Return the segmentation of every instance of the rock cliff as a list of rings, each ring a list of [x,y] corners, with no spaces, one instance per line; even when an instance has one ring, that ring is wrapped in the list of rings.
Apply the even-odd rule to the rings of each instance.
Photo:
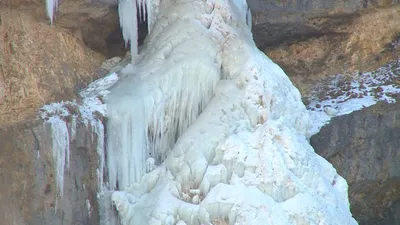
[[[44,17],[38,18],[34,12],[28,9],[26,11],[22,8],[17,9],[1,8],[0,13],[1,18],[0,33],[0,126],[35,117],[39,107],[50,102],[70,99],[76,97],[76,90],[83,87],[101,75],[99,68],[100,63],[104,60],[104,56],[90,50],[76,37],[68,30],[58,27],[51,27]]]
[[[329,125],[324,126],[318,134],[314,135],[311,139],[311,143],[317,153],[325,158],[337,168],[338,173],[346,179],[349,185],[349,197],[351,204],[351,209],[354,217],[358,220],[359,224],[366,225],[395,225],[400,223],[400,124],[400,103],[389,104],[381,102],[371,107],[342,116],[333,118]]]
[[[79,123],[76,132],[76,137],[70,144],[70,166],[64,177],[64,192],[62,198],[57,190],[56,183],[55,164],[53,156],[50,126],[39,120],[11,125],[0,129],[0,181],[0,207],[1,225],[50,225],[73,224],[79,225],[90,224],[99,224],[97,200],[97,186],[96,171],[98,158],[96,152],[96,135],[91,134],[91,128]]]

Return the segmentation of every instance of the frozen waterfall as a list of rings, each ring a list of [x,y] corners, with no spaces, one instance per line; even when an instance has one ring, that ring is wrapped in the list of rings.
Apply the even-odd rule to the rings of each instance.
[[[137,13],[148,16],[150,33],[140,51],[131,43],[133,62],[117,73],[120,79],[114,79],[112,85],[106,82],[106,88],[96,88],[89,86],[92,94],[83,94],[87,106],[96,101],[92,91],[103,94],[107,109],[103,112],[107,119],[107,140],[105,153],[101,142],[99,169],[99,192],[110,194],[112,203],[116,207],[122,224],[131,225],[174,225],[227,224],[244,225],[325,224],[330,225],[357,224],[350,213],[347,195],[347,183],[326,160],[316,154],[308,142],[309,118],[299,92],[293,85],[282,69],[256,48],[251,33],[251,14],[244,0],[120,0],[119,11],[125,40],[133,42],[137,39]],[[100,120],[94,120],[95,130],[99,138],[104,138],[103,127],[99,124]],[[95,111],[104,106],[101,102],[95,107],[86,107]],[[65,158],[62,147],[57,146],[55,150]],[[104,214],[102,224],[112,224],[111,219],[106,221]],[[104,199],[99,204],[108,209]],[[64,161],[59,171],[64,171]]]

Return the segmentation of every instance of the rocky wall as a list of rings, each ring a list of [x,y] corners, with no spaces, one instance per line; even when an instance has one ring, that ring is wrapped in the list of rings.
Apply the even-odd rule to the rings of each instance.
[[[64,175],[63,196],[61,197],[56,185],[55,162],[53,156],[50,124],[37,120],[0,128],[0,211],[0,225],[51,225],[72,224],[76,225],[99,224],[97,193],[98,188],[96,170],[98,166],[98,157],[96,151],[96,135],[92,133],[91,128],[79,123],[76,130],[76,137],[70,143],[70,164]]]
[[[351,205],[351,210],[360,225],[395,225],[400,224],[400,103],[389,104],[381,102],[371,107],[345,115],[333,118],[329,124],[324,126],[319,133],[311,137],[311,143],[317,153],[325,158],[334,165],[340,175],[346,179],[349,185],[349,197]]]

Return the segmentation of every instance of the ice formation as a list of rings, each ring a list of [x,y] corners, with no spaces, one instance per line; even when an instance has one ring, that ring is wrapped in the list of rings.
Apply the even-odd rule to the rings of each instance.
[[[120,18],[120,24],[122,28],[123,33],[123,37],[126,43],[130,42],[132,58],[136,57],[137,53],[138,53],[137,48],[138,28],[137,13],[137,8],[136,0],[121,0],[118,6]],[[137,2],[141,2],[142,1],[137,1]]]
[[[58,0],[46,0],[46,8],[47,14],[50,20],[51,24],[53,23],[54,19],[54,13],[57,11],[58,7]]]
[[[357,224],[350,214],[347,196],[347,184],[329,163],[314,152],[308,141],[309,123],[308,113],[301,101],[300,94],[281,69],[256,48],[248,25],[248,10],[244,1],[215,0],[211,1],[163,0],[157,6],[156,21],[137,60],[122,71],[124,77],[112,88],[107,101],[108,115],[107,164],[111,189],[117,189],[111,197],[118,211],[123,224],[253,224]]]
[[[99,192],[107,191],[105,185],[103,178],[106,167],[105,162],[105,130],[102,120],[97,115],[98,112],[101,116],[106,116],[106,108],[101,99],[107,99],[108,90],[118,79],[117,73],[112,73],[107,76],[92,83],[83,91],[80,94],[83,102],[79,104],[75,101],[69,101],[49,104],[42,107],[39,117],[44,120],[45,131],[49,131],[46,134],[50,139],[53,155],[53,162],[55,173],[56,183],[58,190],[58,195],[61,199],[63,196],[64,177],[69,168],[70,147],[70,143],[76,136],[76,130],[79,122],[87,127],[91,126],[92,136],[92,140],[96,140],[96,151],[99,159],[97,171],[98,189]],[[38,156],[41,154],[38,150]]]
[[[349,77],[339,74],[333,79],[315,86],[309,99],[309,103],[307,107],[309,111],[312,123],[312,126],[310,130],[311,135],[318,133],[322,126],[328,123],[332,117],[348,114],[352,112],[375,104],[380,101],[385,101],[389,103],[395,102],[400,93],[400,85],[398,81],[400,76],[400,61],[393,61],[374,71],[353,74]]]
[[[138,54],[138,22],[147,20],[148,24],[148,32],[150,33],[155,20],[153,16],[156,12],[156,5],[158,4],[158,0],[120,0],[118,6],[119,11],[120,25],[122,29],[123,35],[126,45],[130,42],[130,49],[133,62]]]
[[[46,122],[45,125],[49,124],[51,135],[51,141],[53,156],[52,154],[54,165],[55,163],[54,169],[56,180],[56,185],[58,189],[58,193],[60,197],[63,197],[64,175],[65,169],[69,170],[69,156],[70,158],[69,149],[69,145],[70,141],[68,129],[67,125],[63,119],[62,120],[59,116],[50,117]]]
[[[308,113],[301,101],[300,94],[280,68],[255,47],[251,33],[251,14],[244,0],[184,0],[140,1],[122,0],[119,5],[121,22],[126,40],[133,41],[137,36],[137,12],[142,17],[147,15],[151,31],[141,51],[132,63],[119,72],[119,77],[97,81],[82,92],[83,105],[79,106],[77,118],[92,126],[97,135],[99,160],[98,168],[99,198],[101,224],[117,224],[108,214],[112,214],[110,198],[118,211],[122,223],[126,225],[164,224],[168,225],[231,224],[242,225],[293,224],[356,224],[350,213],[347,195],[347,183],[328,162],[314,152],[308,141],[310,127]],[[62,114],[67,107],[54,105],[48,108],[43,118],[48,119],[57,117],[64,121]],[[96,110],[107,116],[107,140],[106,153],[101,140],[104,136],[104,126],[93,115]],[[107,171],[107,181],[100,175]],[[107,110],[100,100],[107,101]],[[138,50],[132,49],[132,56],[136,54]],[[70,129],[69,135],[75,131]]]

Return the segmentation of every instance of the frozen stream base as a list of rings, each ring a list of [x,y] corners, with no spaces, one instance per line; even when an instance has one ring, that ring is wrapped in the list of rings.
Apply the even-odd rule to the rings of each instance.
[[[308,113],[301,101],[299,93],[281,69],[256,48],[246,21],[246,3],[225,1],[177,1],[165,0],[156,5],[156,19],[145,45],[133,64],[122,71],[125,75],[112,90],[107,101],[109,135],[107,153],[108,168],[111,187],[120,189],[111,196],[123,224],[181,224],[241,224],[245,225],[288,224],[357,224],[350,214],[347,196],[347,184],[329,163],[315,153],[307,140],[309,127]]]
[[[79,109],[80,119],[96,125],[95,132],[99,139],[104,138],[103,125],[95,116],[98,111],[107,117],[107,143],[105,153],[102,139],[98,144],[98,174],[101,223],[113,225],[117,222],[108,216],[113,214],[111,204],[115,205],[122,223],[126,225],[177,225],[224,224],[248,225],[289,224],[348,225],[357,224],[351,215],[347,195],[347,183],[328,162],[316,154],[308,142],[310,128],[308,113],[300,98],[300,94],[280,68],[255,47],[249,27],[249,12],[245,1],[211,0],[198,1],[186,0],[139,1],[139,5],[147,5],[147,15],[151,29],[143,47],[138,51],[133,47],[134,62],[119,72],[120,78],[112,75],[91,85],[82,93],[83,105]],[[68,113],[63,106],[55,105],[46,109],[42,116],[52,127],[53,146],[58,188],[62,196],[63,176],[68,167],[68,136],[73,137],[73,129],[69,135],[64,122]],[[135,27],[128,23],[133,13],[121,8],[120,15],[126,39],[132,42],[135,38]],[[48,0],[49,18],[59,2]],[[135,6],[136,1],[124,0],[120,4]],[[107,102],[107,112],[99,97]],[[106,202],[110,193],[112,202]]]

